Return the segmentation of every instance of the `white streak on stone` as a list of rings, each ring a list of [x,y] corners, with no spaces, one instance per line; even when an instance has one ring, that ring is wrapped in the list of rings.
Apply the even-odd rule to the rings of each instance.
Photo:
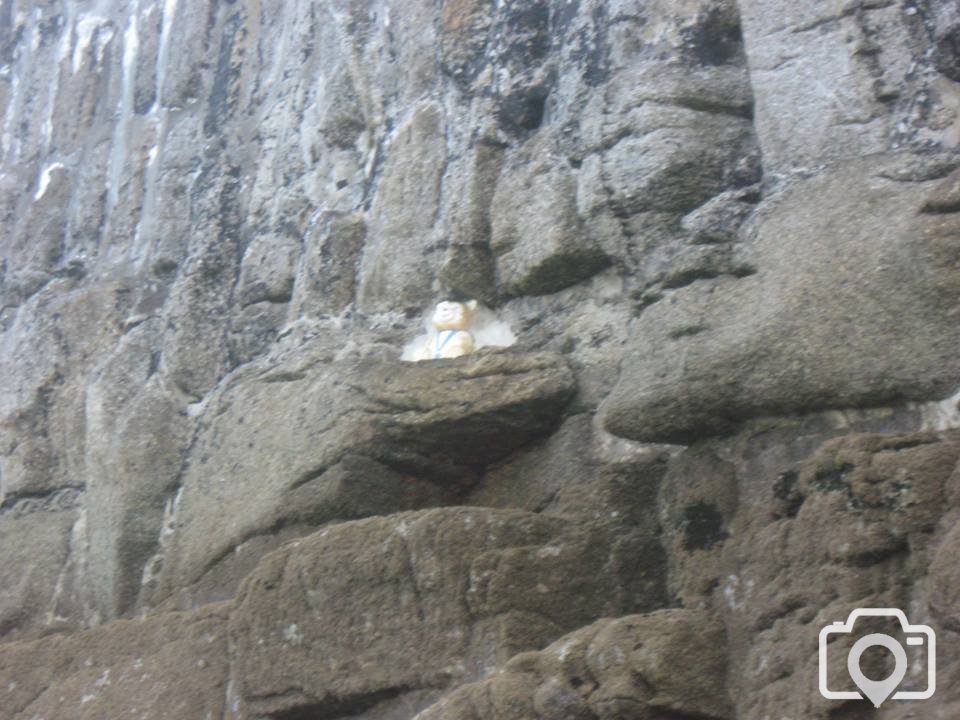
[[[169,111],[165,108],[161,107],[158,113],[149,118],[157,124],[156,135],[156,142],[149,151],[144,176],[144,184],[143,199],[140,217],[137,224],[135,241],[131,244],[132,256],[142,267],[149,263],[151,255],[149,246],[145,246],[144,242],[150,243],[155,235],[150,231],[155,225],[157,194],[157,185],[160,169],[160,155],[162,151],[167,129]]]
[[[81,557],[83,552],[83,542],[85,531],[85,512],[81,509],[71,528],[68,549],[67,559],[58,575],[46,620],[47,625],[68,620],[69,619],[56,613],[62,599],[67,578],[74,567],[76,558]]]
[[[286,641],[292,645],[297,646],[301,645],[303,642],[303,635],[295,623],[292,623],[286,627],[283,632],[283,636]]]
[[[923,430],[941,431],[960,428],[960,389],[950,397],[941,401],[918,403],[913,406],[920,412]]]
[[[183,487],[181,486],[172,498],[168,500],[165,510],[163,524],[161,534],[161,545],[166,545],[176,529],[176,516],[183,493]]]
[[[13,143],[13,128],[16,112],[19,102],[19,78],[15,73],[11,79],[10,96],[4,117],[4,130],[0,139],[0,147],[5,158],[12,147]]]
[[[145,563],[141,579],[141,586],[148,586],[157,580],[163,569],[163,564],[177,526],[177,513],[183,493],[182,485],[174,495],[167,500],[164,510],[164,514],[158,541],[158,551]],[[144,615],[150,609],[144,606]]]
[[[240,697],[236,689],[233,677],[231,676],[228,680],[226,691],[226,705],[235,718],[240,711]]]
[[[58,47],[57,62],[60,63],[71,55],[71,51],[73,44],[73,31],[75,8],[73,2],[66,2],[65,7],[64,23],[61,29],[62,33]]]
[[[62,163],[57,162],[46,167],[42,172],[39,179],[37,191],[34,196],[34,200],[37,201],[41,199],[48,188],[52,172],[56,169],[65,167]]]
[[[24,93],[20,91],[21,82],[17,75],[29,78],[24,88],[29,92],[30,86],[29,79],[32,74],[36,60],[35,53],[39,46],[39,24],[43,12],[38,8],[28,16],[25,12],[18,12],[15,25],[19,25],[29,22],[28,32],[32,40],[25,44],[23,53],[16,58],[10,92],[5,113],[4,130],[1,140],[5,159],[9,159],[8,154],[15,157],[19,155],[21,150],[21,141],[15,132],[23,107],[24,99]]]
[[[150,259],[150,247],[143,247],[144,237],[148,243],[153,236],[149,231],[154,219],[156,200],[156,186],[159,175],[160,159],[165,141],[170,111],[164,106],[163,95],[167,66],[169,61],[169,49],[171,30],[177,7],[178,0],[164,0],[162,13],[161,30],[155,67],[155,77],[156,83],[154,103],[149,112],[158,123],[156,141],[149,151],[144,180],[144,194],[140,217],[137,224],[134,241],[131,246],[132,257],[139,259],[140,266],[146,265]],[[149,8],[151,14],[156,6]]]
[[[155,107],[162,107],[162,97],[166,74],[166,69],[169,62],[169,45],[171,30],[177,7],[178,0],[164,0],[162,20],[161,33],[158,49],[156,69],[155,74],[157,86],[156,91]]]
[[[139,0],[136,0],[123,36],[122,85],[122,89],[111,152],[108,179],[108,209],[113,210],[118,199],[121,176],[127,157],[128,126],[132,115],[134,75],[139,43],[137,25],[139,9]]]
[[[58,46],[55,67],[51,73],[48,88],[46,115],[42,128],[43,138],[43,153],[49,152],[53,130],[53,118],[58,90],[60,82],[62,65],[65,59],[69,56],[72,45],[75,7],[72,2],[67,2]]]
[[[101,32],[97,34],[95,50],[95,63],[97,66],[101,66],[106,48],[114,36],[114,32],[112,28],[108,27]]]
[[[96,15],[89,15],[80,19],[77,23],[76,28],[76,42],[73,46],[72,61],[72,71],[74,75],[79,71],[84,55],[92,40],[94,34],[97,29],[109,22],[106,18]]]
[[[40,41],[40,27],[39,22],[42,18],[42,9],[37,7],[34,11],[33,16],[31,43],[30,47],[32,51],[36,51],[39,47]]]

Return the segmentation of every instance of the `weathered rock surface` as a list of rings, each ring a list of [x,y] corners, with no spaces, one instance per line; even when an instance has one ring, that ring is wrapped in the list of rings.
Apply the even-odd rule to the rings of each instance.
[[[956,24],[955,10],[939,3],[909,4],[827,2],[823,3],[767,2],[760,0],[741,0],[738,4],[749,51],[747,57],[756,103],[755,124],[767,171],[782,172],[883,152],[893,147],[924,144],[956,147],[956,118],[943,112],[914,113],[915,103],[929,101],[934,109],[955,103],[957,88],[942,72],[943,60],[937,61],[932,48],[948,43],[949,28]]]
[[[910,181],[890,178],[890,167],[899,161],[884,157],[847,164],[795,183],[767,201],[751,220],[745,250],[756,272],[746,277],[696,281],[646,309],[634,325],[620,380],[605,406],[605,426],[616,434],[645,441],[683,442],[727,429],[733,423],[756,415],[777,415],[827,407],[860,407],[909,400],[930,400],[950,395],[960,374],[960,327],[954,321],[960,312],[960,290],[955,264],[960,250],[960,214],[923,211],[931,196],[940,197],[942,180]]]
[[[6,643],[0,656],[1,697],[4,717],[14,720],[40,717],[85,719],[132,716],[153,720],[181,718],[222,717],[228,710],[228,651],[226,625],[228,607],[211,605],[195,613],[164,614],[147,620],[123,621],[68,636],[54,636],[35,641]]]
[[[817,638],[822,626],[844,620],[855,607],[902,607],[911,622],[931,625],[938,637],[938,694],[922,706],[929,717],[949,717],[959,700],[954,679],[960,671],[953,604],[954,563],[944,561],[952,549],[956,513],[954,483],[960,450],[956,433],[848,434],[859,425],[898,423],[895,417],[864,416],[845,426],[827,415],[801,422],[750,425],[732,442],[707,441],[690,448],[673,464],[662,485],[660,503],[673,591],[684,606],[710,609],[724,622],[729,643],[731,693],[738,701],[740,717],[761,719],[774,714],[800,718],[836,717],[837,706],[817,693]],[[828,663],[830,689],[852,689],[846,670],[846,654],[852,645],[849,634],[831,645]],[[927,680],[927,657],[917,652],[903,687],[922,691]],[[902,638],[895,620],[874,629]],[[896,708],[885,708],[876,717],[897,717]]]
[[[586,623],[600,606],[603,614],[616,614],[630,607],[650,603],[632,592],[637,563],[610,564],[603,547],[609,539],[583,537],[566,521],[525,512],[451,508],[343,523],[293,543],[267,557],[242,585],[230,624],[237,691],[246,699],[252,712],[273,716],[293,712],[331,715],[336,708],[359,707],[416,690],[438,689],[481,676],[517,652],[538,648],[568,630]]]
[[[63,568],[69,557],[72,531],[77,519],[77,491],[65,490],[46,499],[23,499],[0,511],[0,541],[6,549],[0,571],[0,628],[4,635],[35,631],[38,627],[57,623],[59,597],[56,591],[61,579]]]
[[[516,510],[441,508],[335,524],[267,554],[245,580],[235,600],[207,605],[193,612],[161,613],[142,621],[120,621],[80,633],[4,645],[0,669],[6,684],[4,699],[10,717],[112,717],[128,706],[151,717],[196,717],[227,712],[236,717],[332,716],[382,706],[393,712],[416,712],[449,687],[481,677],[517,652],[537,649],[569,630],[588,623],[596,614],[613,615],[659,606],[663,589],[647,577],[648,568],[633,555],[610,553],[616,532],[600,524],[586,527],[568,519]],[[162,702],[177,687],[177,703]]]
[[[503,181],[499,183],[491,202],[491,246],[495,256],[500,286],[506,295],[539,295],[551,293],[590,277],[610,263],[602,249],[590,240],[576,211],[574,179],[569,167],[548,148],[533,147],[529,157],[516,158],[503,171]]]
[[[0,6],[0,713],[20,718],[166,717],[403,719],[414,717],[893,719],[958,717],[957,486],[957,407],[960,292],[960,11],[954,2],[847,0],[346,0],[6,2]],[[860,603],[895,603],[941,637],[940,691],[927,705],[894,704],[874,713],[816,695],[816,632]],[[399,362],[401,346],[421,331],[422,309],[446,297],[481,299],[519,339],[511,350],[418,366]]]
[[[723,662],[725,647],[723,628],[707,614],[697,610],[663,610],[648,614],[601,620],[562,638],[541,651],[521,654],[510,660],[501,671],[486,680],[465,686],[416,716],[417,720],[543,719],[558,720],[610,720],[627,717],[678,717],[732,718],[730,701],[725,688],[726,669]]]
[[[572,375],[559,355],[485,351],[459,361],[408,363],[371,357],[322,364],[301,360],[294,369],[280,364],[258,372],[255,367],[228,380],[222,392],[211,397],[210,423],[201,426],[191,446],[191,459],[174,501],[177,530],[151,569],[159,589],[148,600],[154,604],[178,589],[189,587],[221,561],[242,563],[232,583],[218,574],[217,592],[228,596],[264,550],[257,542],[238,555],[241,546],[256,538],[274,543],[329,522],[453,502],[459,493],[476,483],[481,469],[550,430],[573,391]]]

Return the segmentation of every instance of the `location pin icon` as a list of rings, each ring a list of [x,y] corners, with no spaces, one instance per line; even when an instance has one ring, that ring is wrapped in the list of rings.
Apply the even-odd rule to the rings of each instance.
[[[907,666],[907,657],[902,645],[888,635],[882,634],[872,634],[864,637],[856,642],[849,653],[847,662],[849,674],[858,687],[877,709],[895,691],[906,674]],[[880,681],[874,681],[866,677],[860,669],[860,660],[863,653],[866,649],[873,646],[882,646],[890,650],[894,657],[895,665],[893,672],[887,679]]]

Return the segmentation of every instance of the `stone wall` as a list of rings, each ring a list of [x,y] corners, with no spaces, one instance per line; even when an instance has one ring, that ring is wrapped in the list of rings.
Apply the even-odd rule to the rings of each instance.
[[[940,636],[940,689],[922,717],[951,719],[960,713],[958,407],[949,398],[960,386],[960,16],[955,3],[926,0],[0,0],[0,716],[27,718],[313,718],[774,719],[907,718],[912,705],[829,704],[816,693],[816,632],[857,605],[895,605]],[[402,345],[420,332],[423,310],[441,298],[479,298],[517,333],[514,347],[416,366],[399,361]]]

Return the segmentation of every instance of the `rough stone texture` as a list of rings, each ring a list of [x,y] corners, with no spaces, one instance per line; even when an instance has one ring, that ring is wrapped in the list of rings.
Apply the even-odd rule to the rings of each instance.
[[[525,653],[512,658],[499,673],[479,683],[467,685],[416,716],[417,720],[542,719],[559,720],[611,720],[627,717],[676,717],[731,718],[732,708],[726,691],[725,642],[723,628],[707,614],[697,610],[662,610],[653,613],[601,620],[566,636],[538,652]]]
[[[0,7],[0,687],[0,712],[19,718],[165,717],[406,719],[425,711],[443,717],[846,719],[960,716],[957,585],[957,406],[960,291],[960,9],[934,0],[303,0],[35,2],[4,0]],[[816,630],[865,602],[898,604],[941,635],[941,690],[926,706],[830,704],[814,693]],[[509,350],[419,366],[399,362],[401,347],[421,331],[423,310],[438,300],[475,297],[495,312],[519,338]],[[589,683],[563,662],[574,658],[591,673]],[[150,679],[130,674],[141,657]]]
[[[769,2],[762,0],[742,0],[739,4],[748,49],[747,56],[756,102],[756,128],[767,170],[777,173],[885,151],[902,146],[955,147],[959,138],[956,114],[957,86],[948,80],[951,53],[948,27],[956,22],[955,9],[936,3],[845,2],[840,0],[819,3]],[[917,102],[929,103],[930,112],[916,112]],[[945,54],[932,58],[934,46]]]
[[[539,295],[551,293],[590,277],[607,265],[609,261],[600,248],[594,245],[586,234],[575,207],[575,185],[569,168],[555,166],[557,159],[549,148],[533,147],[528,157],[515,158],[503,171],[503,181],[499,182],[489,210],[492,217],[491,246],[496,257],[499,283],[507,295]]]
[[[356,273],[366,231],[362,218],[352,215],[330,213],[319,218],[308,237],[304,239],[304,251],[293,287],[295,292],[289,311],[292,320],[304,315],[338,314],[350,306],[356,295]]]
[[[41,717],[83,719],[133,716],[150,720],[182,718],[222,717],[228,709],[227,607],[211,605],[193,614],[165,614],[146,620],[117,622],[103,628],[67,636],[59,635],[35,641],[4,644],[0,658],[0,676],[5,680],[0,688],[5,717],[16,720]]]
[[[439,262],[431,256],[440,249],[431,231],[439,210],[440,190],[446,159],[445,147],[437,140],[445,136],[445,123],[442,109],[433,103],[414,111],[386,142],[387,155],[379,188],[371,210],[372,225],[370,229],[371,241],[365,247],[361,268],[362,280],[359,290],[359,305],[364,311],[415,308],[431,293],[432,268]]]
[[[195,582],[220,561],[237,562],[236,549],[249,540],[300,526],[303,531],[329,522],[454,501],[457,493],[474,484],[484,465],[497,460],[549,430],[572,392],[572,375],[557,355],[519,355],[489,351],[471,356],[465,362],[437,361],[420,365],[370,357],[343,361],[298,356],[298,365],[252,368],[229,379],[222,392],[212,397],[211,423],[202,425],[191,446],[195,459],[183,475],[175,502],[177,531],[152,565],[160,589],[148,599],[153,603]],[[259,557],[257,552],[245,556],[244,571]],[[234,589],[219,577],[220,593]]]
[[[167,387],[155,366],[159,334],[157,320],[146,320],[126,334],[116,350],[90,377],[85,404],[85,423],[88,435],[85,463],[92,476],[85,493],[85,508],[102,507],[102,512],[86,512],[83,531],[91,547],[82,567],[75,566],[72,573],[96,580],[84,591],[79,602],[99,617],[115,617],[131,611],[138,597],[144,564],[156,550],[162,529],[166,500],[178,485],[184,453],[192,440],[184,401]]]
[[[14,636],[35,630],[39,627],[56,623],[58,597],[56,591],[70,549],[71,531],[77,519],[76,503],[77,491],[66,490],[43,500],[23,499],[0,510],[0,540],[6,549],[3,563],[0,570],[0,632]]]
[[[956,259],[960,250],[960,214],[921,212],[930,195],[941,196],[937,181],[902,181],[888,178],[891,158],[885,156],[830,169],[808,180],[799,180],[766,201],[751,219],[746,251],[756,272],[746,277],[696,281],[646,309],[635,324],[619,382],[605,406],[605,426],[616,434],[647,441],[683,442],[727,428],[732,422],[756,415],[774,415],[818,408],[879,405],[903,400],[945,397],[955,388],[960,371],[960,328],[955,321],[960,309]],[[895,340],[887,331],[896,325]]]
[[[286,712],[333,714],[335,708],[362,706],[379,697],[444,686],[480,676],[516,652],[537,648],[566,630],[584,624],[595,610],[616,614],[636,601],[627,592],[631,578],[611,572],[590,542],[571,536],[566,522],[529,513],[475,509],[440,509],[340,524],[292,544],[266,558],[242,585],[230,626],[234,651],[240,659],[233,669],[238,689],[252,711],[273,716]]]
[[[859,428],[894,429],[908,418],[873,413],[845,419],[815,415],[803,421],[754,423],[731,440],[699,442],[676,459],[662,484],[660,507],[666,549],[671,562],[670,589],[686,607],[710,609],[724,622],[730,646],[731,694],[738,698],[739,717],[759,720],[774,714],[800,718],[836,718],[837,703],[824,700],[817,691],[817,636],[822,626],[845,618],[856,607],[898,607],[907,612],[910,622],[931,624],[938,636],[938,691],[923,707],[924,717],[949,717],[957,708],[956,678],[960,668],[955,626],[955,562],[944,562],[955,540],[956,500],[953,484],[960,451],[956,432],[849,434]],[[831,690],[850,689],[844,657],[852,644],[847,636],[832,646],[828,663]],[[921,655],[904,681],[907,688],[924,689],[927,659]],[[895,624],[879,623],[874,631],[897,634]],[[901,717],[885,706],[878,718]]]

